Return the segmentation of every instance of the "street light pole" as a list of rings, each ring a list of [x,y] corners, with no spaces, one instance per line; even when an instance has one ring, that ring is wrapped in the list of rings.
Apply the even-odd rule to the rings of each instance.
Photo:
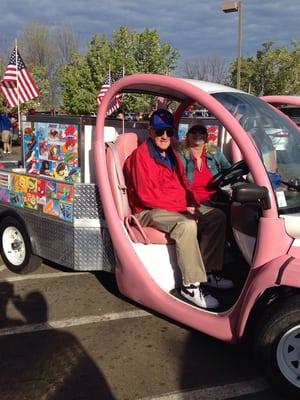
[[[241,77],[241,71],[242,49],[242,1],[237,1],[239,2],[233,2],[225,3],[222,8],[223,12],[228,13],[234,12],[238,12],[238,42],[237,63],[237,89],[240,89]]]

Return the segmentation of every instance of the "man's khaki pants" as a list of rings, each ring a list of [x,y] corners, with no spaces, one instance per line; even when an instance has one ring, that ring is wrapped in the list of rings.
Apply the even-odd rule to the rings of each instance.
[[[170,238],[175,241],[177,258],[178,265],[182,274],[183,282],[187,284],[207,281],[206,271],[218,270],[222,270],[226,225],[226,216],[221,210],[207,206],[202,205],[198,208],[197,221],[188,213],[181,214],[181,213],[167,211],[162,209],[156,209],[146,210],[136,215],[142,226],[150,226],[169,234]],[[200,248],[199,250],[198,238],[199,236]]]

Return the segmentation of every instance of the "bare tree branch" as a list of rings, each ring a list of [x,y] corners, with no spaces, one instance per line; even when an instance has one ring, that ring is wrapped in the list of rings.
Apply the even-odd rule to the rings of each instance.
[[[196,79],[225,84],[228,81],[229,65],[225,58],[221,56],[217,55],[212,55],[205,57],[195,57],[184,60],[181,70],[182,74],[187,78]]]

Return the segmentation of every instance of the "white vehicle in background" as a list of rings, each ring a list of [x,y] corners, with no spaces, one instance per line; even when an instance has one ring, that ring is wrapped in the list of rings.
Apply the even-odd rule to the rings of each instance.
[[[200,110],[196,110],[192,113],[192,117],[195,118],[202,118],[209,117],[209,114],[207,110],[205,109],[198,109]]]

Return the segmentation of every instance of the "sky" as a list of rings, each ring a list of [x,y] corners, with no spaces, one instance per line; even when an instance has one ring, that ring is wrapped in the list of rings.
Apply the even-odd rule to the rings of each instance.
[[[4,48],[22,33],[25,23],[35,22],[45,25],[54,30],[57,25],[66,24],[70,25],[80,38],[81,48],[85,49],[95,32],[101,35],[105,33],[109,39],[113,32],[123,25],[138,31],[142,31],[146,28],[158,30],[162,42],[168,42],[179,51],[181,61],[194,57],[216,55],[222,56],[229,60],[237,56],[238,13],[222,13],[222,5],[228,1],[210,0],[187,0],[183,1],[175,0],[63,0],[59,1],[47,0],[0,0],[1,10],[5,10],[5,18],[1,19],[0,40],[0,48]],[[289,45],[293,39],[300,39],[300,0],[242,0],[242,53],[243,57],[254,55],[264,42],[272,40],[279,45]]]

